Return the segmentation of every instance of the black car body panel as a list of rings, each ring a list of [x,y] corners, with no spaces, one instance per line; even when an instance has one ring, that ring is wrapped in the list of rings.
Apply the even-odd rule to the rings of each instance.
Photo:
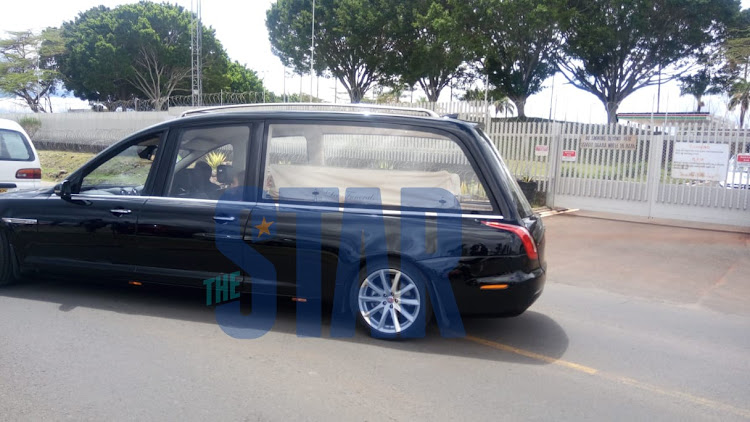
[[[461,221],[455,234],[461,239],[457,263],[450,269],[449,280],[459,309],[466,315],[514,315],[522,312],[540,296],[545,281],[546,265],[544,258],[545,230],[541,219],[531,213],[527,202],[520,206],[513,192],[515,182],[505,173],[499,156],[472,124],[449,119],[325,112],[237,112],[203,115],[172,120],[140,131],[108,149],[68,177],[74,195],[62,199],[59,185],[54,189],[0,195],[0,229],[6,232],[22,270],[121,281],[130,280],[204,288],[204,279],[243,270],[240,266],[221,254],[216,245],[216,200],[165,197],[178,154],[177,135],[186,129],[220,125],[248,125],[251,134],[246,153],[247,167],[244,183],[260,188],[263,184],[264,141],[270,124],[287,122],[361,125],[365,127],[409,128],[438,133],[456,141],[478,173],[494,212],[467,212],[457,216]],[[343,262],[353,280],[362,267],[362,239],[341,237],[342,208],[326,206],[309,207],[264,201],[251,188],[239,202],[245,211],[239,217],[245,240],[250,236],[250,215],[272,207],[276,213],[275,235],[258,240],[251,237],[253,247],[275,266],[277,273],[277,291],[280,296],[297,296],[297,250],[306,244],[299,239],[307,224],[317,224],[321,220],[321,268],[323,284],[320,290],[322,299],[332,299],[337,282],[344,283],[337,273]],[[93,196],[80,191],[84,176],[134,140],[144,139],[157,135],[161,142],[146,182],[131,195]],[[443,264],[439,259],[415,258],[414,244],[400,238],[399,227],[410,213],[384,212],[385,237],[374,236],[364,240],[385,248],[389,256],[413,262],[431,281]],[[525,228],[531,235],[539,258],[533,259],[518,234],[489,227],[482,223],[487,220]],[[375,211],[367,209],[345,210],[365,217]],[[251,280],[244,273],[240,278],[245,286],[265,280]],[[503,290],[484,290],[483,285],[508,285]],[[128,210],[126,214],[112,210]]]

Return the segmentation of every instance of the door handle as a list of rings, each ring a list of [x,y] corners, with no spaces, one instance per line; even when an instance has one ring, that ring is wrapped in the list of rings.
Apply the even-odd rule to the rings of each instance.
[[[235,217],[231,216],[215,216],[212,218],[216,221],[223,222],[230,222],[235,221]]]
[[[118,216],[129,214],[132,212],[130,209],[124,209],[118,208],[116,209],[111,209],[110,212],[115,215]]]

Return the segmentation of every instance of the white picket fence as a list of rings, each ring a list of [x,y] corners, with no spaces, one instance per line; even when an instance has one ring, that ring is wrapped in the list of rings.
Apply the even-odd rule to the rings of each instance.
[[[739,154],[750,154],[750,130],[740,130],[716,124],[686,124],[648,129],[619,125],[597,125],[574,123],[525,123],[492,121],[486,130],[511,170],[518,179],[536,180],[540,191],[546,192],[547,205],[554,206],[631,214],[655,218],[669,218],[746,226],[750,226],[750,188],[747,184],[750,167],[737,167],[733,172],[729,170],[730,161]],[[737,182],[727,184],[727,176],[734,176]]]

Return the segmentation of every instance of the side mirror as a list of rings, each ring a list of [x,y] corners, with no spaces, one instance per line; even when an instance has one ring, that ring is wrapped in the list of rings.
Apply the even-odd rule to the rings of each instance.
[[[59,189],[60,190],[56,189],[55,193],[59,195],[63,200],[70,200],[72,195],[71,186],[71,182],[67,179],[66,179],[59,185]]]

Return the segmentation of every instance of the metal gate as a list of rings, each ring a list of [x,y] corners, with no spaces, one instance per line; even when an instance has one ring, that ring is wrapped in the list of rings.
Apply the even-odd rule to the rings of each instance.
[[[597,125],[574,123],[523,123],[493,122],[486,129],[517,179],[536,180],[540,191],[546,192],[547,204],[551,206],[628,214],[653,218],[665,218],[745,226],[750,226],[750,187],[748,183],[750,152],[750,131],[728,128],[719,124],[695,123],[653,128],[618,125]]]

